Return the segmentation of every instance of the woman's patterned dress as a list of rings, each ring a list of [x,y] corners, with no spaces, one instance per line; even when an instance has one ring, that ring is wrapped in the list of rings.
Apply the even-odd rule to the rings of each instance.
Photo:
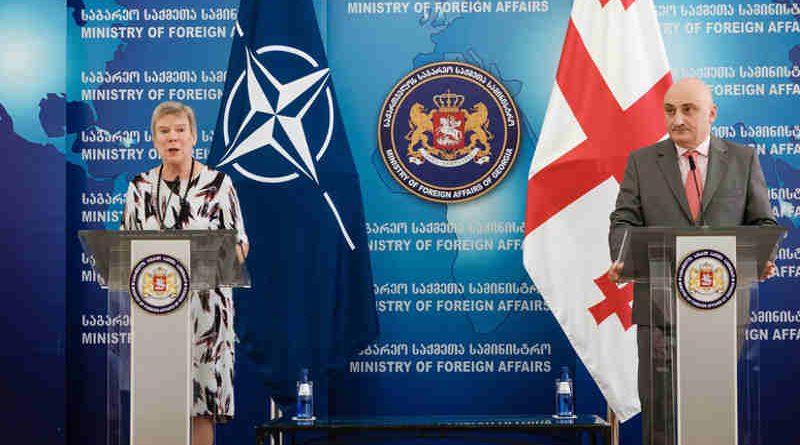
[[[158,183],[159,167],[138,175],[131,181],[127,193],[121,230],[159,230],[162,226],[160,219],[163,214],[163,228],[198,230],[205,229],[237,229],[239,243],[248,243],[237,195],[229,176],[204,165],[189,183],[185,204],[181,205],[186,191],[186,181],[167,181],[162,178],[159,190]],[[194,333],[193,358],[193,404],[192,415],[209,417],[216,422],[225,422],[234,416],[233,378],[235,353],[234,348],[235,337],[233,324],[234,310],[231,288],[217,288],[209,292],[193,292],[190,299]]]

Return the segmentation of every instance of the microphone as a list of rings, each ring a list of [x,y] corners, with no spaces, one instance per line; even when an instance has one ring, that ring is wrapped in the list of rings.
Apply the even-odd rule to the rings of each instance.
[[[698,221],[701,226],[705,226],[703,211],[702,200],[700,193],[699,188],[696,172],[697,168],[692,155],[689,156],[687,156],[689,162],[689,166],[691,171],[690,173],[693,179],[694,184],[700,206],[698,214]]]

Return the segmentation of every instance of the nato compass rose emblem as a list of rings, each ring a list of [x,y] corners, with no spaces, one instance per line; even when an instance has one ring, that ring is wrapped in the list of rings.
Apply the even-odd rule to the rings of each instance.
[[[243,176],[251,180],[268,185],[284,183],[300,179],[311,180],[322,189],[317,172],[317,164],[324,156],[333,136],[334,124],[334,105],[332,93],[329,86],[329,69],[320,67],[318,62],[308,54],[294,47],[279,45],[268,45],[253,51],[245,45],[245,67],[236,79],[225,103],[223,119],[223,140],[227,150],[217,166],[230,165]],[[339,226],[341,233],[351,250],[355,250],[355,246],[332,199],[326,191],[323,196]],[[303,73],[290,80],[280,81],[274,71],[278,68],[288,66]],[[303,124],[303,118],[313,113],[314,122],[324,121],[322,131],[309,131]],[[259,162],[257,167],[244,165],[248,162],[241,157],[250,154],[259,154],[268,158],[270,162]],[[231,110],[244,110],[241,121],[234,124],[231,120]],[[263,172],[265,166],[283,171]],[[268,60],[272,60],[275,64],[270,70]],[[237,23],[237,32],[242,35]]]
[[[519,112],[511,96],[501,83],[489,73],[472,65],[456,62],[439,62],[420,67],[398,82],[388,96],[381,111],[378,129],[380,151],[386,166],[396,181],[413,194],[427,200],[446,203],[465,201],[477,198],[497,186],[507,175],[518,153],[520,138]]]

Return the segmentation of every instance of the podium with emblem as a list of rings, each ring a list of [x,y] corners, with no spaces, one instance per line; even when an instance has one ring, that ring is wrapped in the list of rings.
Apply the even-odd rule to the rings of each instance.
[[[759,277],[767,262],[775,256],[787,229],[775,226],[742,226],[728,228],[690,227],[683,228],[633,227],[627,230],[619,252],[619,260],[624,261],[623,281],[634,281],[636,305],[644,305],[649,315],[649,324],[640,323],[639,334],[646,341],[639,348],[639,361],[644,370],[640,375],[639,390],[644,391],[642,411],[646,415],[642,426],[649,431],[653,443],[685,445],[704,444],[760,444],[760,364],[758,343],[748,341],[750,313],[759,309]]]
[[[219,287],[249,287],[250,281],[246,268],[236,255],[236,233],[232,230],[181,231],[79,231],[79,237],[84,250],[90,256],[99,286],[108,290],[107,327],[108,335],[130,341],[113,342],[106,348],[106,391],[107,445],[116,444],[146,445],[157,444],[190,444],[192,393],[192,333],[190,300],[196,291],[207,291]]]

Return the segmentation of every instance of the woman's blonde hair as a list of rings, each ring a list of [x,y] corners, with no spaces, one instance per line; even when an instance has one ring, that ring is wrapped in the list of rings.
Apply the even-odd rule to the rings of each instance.
[[[151,121],[151,133],[155,138],[156,131],[155,127],[156,121],[166,115],[185,115],[189,122],[190,130],[191,134],[197,137],[197,128],[195,115],[193,109],[189,106],[180,102],[174,101],[166,101],[157,105],[152,114]]]

